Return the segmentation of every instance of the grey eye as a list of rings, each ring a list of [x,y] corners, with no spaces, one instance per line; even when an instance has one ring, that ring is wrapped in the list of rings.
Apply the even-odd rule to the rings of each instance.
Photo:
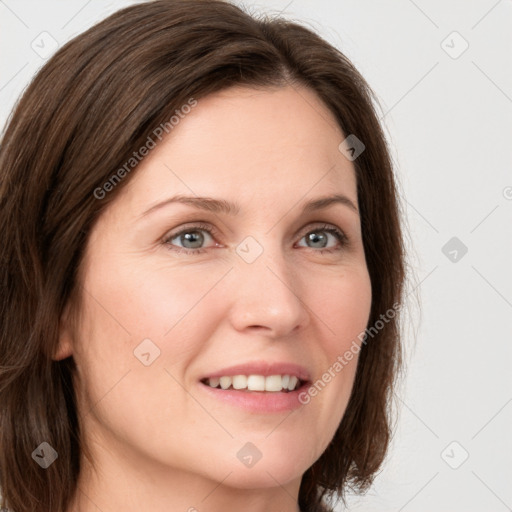
[[[305,236],[306,240],[311,243],[310,247],[317,248],[325,248],[328,242],[328,238],[326,234],[320,230],[316,231],[310,233]]]
[[[207,230],[199,229],[189,229],[181,232],[173,236],[169,241],[178,246],[187,249],[197,249],[202,247],[206,243],[206,238],[204,234]]]
[[[204,237],[198,230],[193,232],[189,232],[181,235],[180,240],[183,244],[184,247],[189,248],[197,248],[201,246],[204,241]]]

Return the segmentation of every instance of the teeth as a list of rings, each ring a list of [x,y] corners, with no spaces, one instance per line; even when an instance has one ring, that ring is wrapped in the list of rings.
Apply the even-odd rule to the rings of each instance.
[[[295,389],[296,385],[297,385],[298,381],[297,377],[293,376],[291,376],[290,379],[288,386],[288,390],[292,390]]]
[[[247,376],[243,375],[238,375],[233,377],[233,382],[232,384],[234,389],[237,390],[247,388],[247,382],[248,380]],[[212,385],[211,380],[210,381],[210,385]]]
[[[232,382],[232,378],[228,376],[222,376],[224,377],[220,377],[220,385],[223,390],[227,389],[231,386]]]
[[[267,376],[265,380],[265,391],[270,391],[274,392],[281,391],[283,387],[282,384],[282,379],[280,375],[275,375],[273,376]]]
[[[251,391],[264,391],[265,389],[265,377],[258,375],[249,375],[247,381],[247,389]]]
[[[284,390],[293,391],[299,383],[299,379],[295,376],[285,375],[274,375],[265,377],[261,375],[237,375],[233,376],[224,376],[207,379],[206,382],[210,387],[217,388],[219,387],[224,390],[231,388],[238,390],[260,391],[275,392],[279,392]]]

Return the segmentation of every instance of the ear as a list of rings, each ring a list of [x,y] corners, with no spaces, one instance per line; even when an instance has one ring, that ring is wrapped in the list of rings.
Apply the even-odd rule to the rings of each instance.
[[[73,354],[73,346],[72,342],[73,336],[72,329],[69,320],[69,302],[65,308],[62,315],[60,320],[59,335],[59,340],[57,348],[52,357],[53,360],[61,360],[65,359]]]

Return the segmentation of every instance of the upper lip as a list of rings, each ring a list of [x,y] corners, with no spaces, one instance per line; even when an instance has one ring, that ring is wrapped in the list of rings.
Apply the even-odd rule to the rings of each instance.
[[[259,361],[257,362],[252,362],[235,365],[210,373],[202,377],[200,380],[211,378],[219,378],[223,376],[248,375],[260,375],[264,376],[279,375],[286,375],[295,376],[302,381],[310,381],[310,374],[305,368],[297,364],[285,362],[265,362]]]

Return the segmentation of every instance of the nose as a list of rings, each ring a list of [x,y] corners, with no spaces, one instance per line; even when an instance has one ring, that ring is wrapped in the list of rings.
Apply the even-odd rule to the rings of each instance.
[[[303,296],[305,292],[304,281],[285,259],[281,252],[276,249],[270,256],[268,249],[254,262],[248,263],[241,259],[236,263],[232,278],[235,282],[230,313],[230,319],[234,328],[241,332],[246,331],[258,331],[258,335],[263,335],[273,338],[283,338],[295,331],[305,328],[309,324],[310,318],[310,312],[307,306],[307,297]]]

